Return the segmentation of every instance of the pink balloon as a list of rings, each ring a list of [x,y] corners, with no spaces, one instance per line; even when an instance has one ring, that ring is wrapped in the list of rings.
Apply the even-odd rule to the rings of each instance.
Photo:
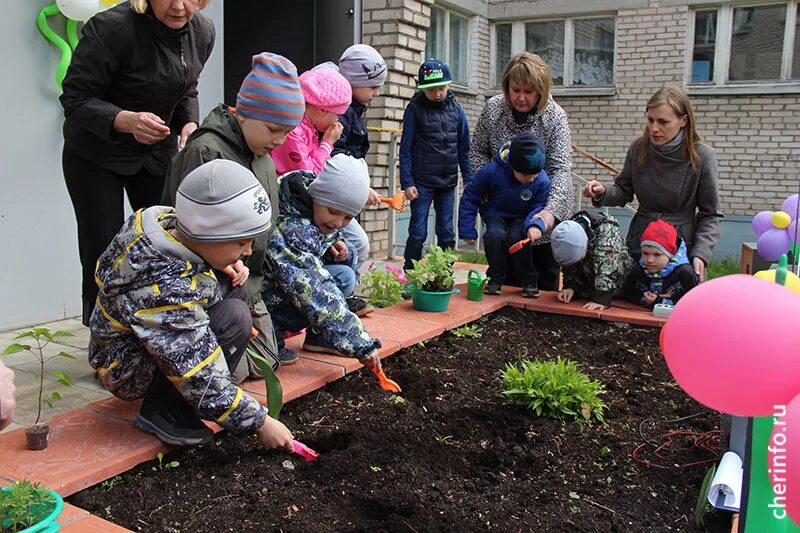
[[[798,200],[798,193],[790,196],[782,203],[781,210],[789,214],[791,219],[794,220],[797,218]]]
[[[787,253],[791,244],[791,239],[786,229],[779,229],[775,228],[767,231],[758,238],[757,245],[757,251],[759,256],[768,261],[777,261],[783,253]]]
[[[701,284],[683,297],[674,309],[661,334],[661,349],[672,375],[685,392],[704,405],[729,414],[749,417],[771,415],[774,406],[788,403],[800,390],[800,358],[796,349],[800,344],[800,329],[797,325],[797,318],[800,314],[800,297],[780,285],[747,275],[732,275],[715,279]]]
[[[753,217],[751,225],[754,232],[758,237],[770,229],[774,229],[774,226],[772,222],[773,211],[761,211]]]
[[[767,467],[774,496],[786,500],[775,500],[785,504],[785,510],[795,524],[800,524],[800,454],[796,453],[798,449],[797,444],[800,440],[800,394],[798,394],[784,407],[786,412],[775,420],[767,451]],[[775,406],[773,415],[781,414],[781,406]],[[793,453],[786,452],[790,447]]]

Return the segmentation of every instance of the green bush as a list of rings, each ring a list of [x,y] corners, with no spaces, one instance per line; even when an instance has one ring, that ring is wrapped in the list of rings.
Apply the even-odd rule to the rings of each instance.
[[[452,290],[454,284],[453,273],[453,264],[459,259],[459,255],[451,249],[444,250],[437,245],[433,245],[422,260],[413,260],[413,269],[406,272],[409,281],[414,288],[432,292],[444,292]]]
[[[595,419],[603,423],[603,410],[607,409],[606,405],[598,396],[606,391],[600,382],[592,380],[577,368],[575,361],[565,361],[558,357],[557,361],[547,361],[543,362],[526,360],[520,361],[519,366],[510,363],[500,372],[506,387],[502,392],[506,399],[505,403],[523,406],[533,410],[537,415],[560,419],[574,419],[582,429],[586,425],[591,426]]]
[[[48,490],[39,483],[33,484],[28,481],[19,481],[6,490],[0,492],[0,530],[14,532],[21,531],[36,524],[45,518],[55,509],[56,501]]]
[[[387,264],[385,270],[374,268],[374,262],[368,271],[361,278],[360,285],[360,289],[367,297],[369,303],[376,307],[381,308],[389,307],[402,301],[402,296],[403,288],[407,280],[402,274],[402,268]]]

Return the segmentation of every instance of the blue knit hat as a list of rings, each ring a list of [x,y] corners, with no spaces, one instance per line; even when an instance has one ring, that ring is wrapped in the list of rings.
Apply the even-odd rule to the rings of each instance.
[[[297,126],[301,121],[305,112],[305,104],[295,65],[291,61],[280,55],[267,52],[263,52],[252,57],[252,68],[244,80],[237,95],[236,114],[242,117],[289,126]]]
[[[511,140],[509,152],[509,162],[512,169],[525,175],[538,175],[544,167],[546,158],[545,149],[538,137],[534,134],[530,132],[525,132],[518,135]]]
[[[431,59],[424,61],[420,67],[418,77],[418,82],[417,89],[423,89],[437,87],[451,84],[452,80],[451,73],[447,64],[439,60],[431,58]]]

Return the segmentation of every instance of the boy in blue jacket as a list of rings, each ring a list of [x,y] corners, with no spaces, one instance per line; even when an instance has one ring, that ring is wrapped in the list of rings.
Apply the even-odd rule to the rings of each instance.
[[[476,214],[479,210],[485,225],[484,245],[489,267],[487,274],[490,280],[484,290],[486,294],[500,294],[509,274],[509,266],[514,277],[523,287],[522,296],[533,298],[539,297],[538,282],[538,273],[535,269],[530,246],[526,246],[514,254],[508,254],[508,246],[529,236],[534,226],[544,233],[544,221],[535,217],[545,206],[551,187],[550,178],[543,169],[545,162],[545,150],[540,140],[532,133],[524,132],[502,146],[495,160],[483,166],[465,189],[461,199],[459,215],[459,236],[471,245],[478,236],[475,228]]]
[[[465,183],[469,183],[472,177],[468,156],[470,145],[470,137],[467,119],[462,107],[448,90],[452,80],[448,66],[442,61],[431,59],[424,62],[419,69],[418,90],[405,110],[399,156],[401,185],[407,198],[411,203],[411,216],[404,256],[406,269],[413,268],[412,260],[421,258],[423,245],[427,237],[427,222],[432,201],[436,212],[436,235],[439,246],[446,248],[455,248],[455,234],[453,224],[455,197],[459,166]]]

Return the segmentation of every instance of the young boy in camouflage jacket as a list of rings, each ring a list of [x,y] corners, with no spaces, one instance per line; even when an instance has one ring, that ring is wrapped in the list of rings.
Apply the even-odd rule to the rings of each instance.
[[[172,445],[193,445],[211,440],[214,434],[200,419],[212,420],[231,431],[255,432],[264,447],[292,449],[292,435],[282,423],[268,416],[264,406],[231,382],[231,372],[245,352],[253,325],[245,287],[239,287],[222,297],[212,268],[221,269],[252,253],[253,239],[271,228],[269,197],[250,170],[232,161],[218,160],[205,163],[187,175],[178,189],[175,208],[160,206],[139,210],[129,219],[99,259],[95,275],[100,290],[90,321],[89,361],[102,385],[123,400],[144,399],[134,424]]]
[[[356,287],[356,276],[351,256],[339,233],[364,207],[369,191],[369,176],[365,161],[342,153],[326,161],[319,175],[306,171],[294,171],[282,176],[279,192],[280,215],[269,244],[264,272],[263,298],[272,317],[282,361],[291,357],[283,339],[285,331],[307,330],[303,348],[307,350],[357,358],[366,366],[381,369],[377,350],[381,345],[380,341],[370,337],[359,318],[348,309],[346,299]],[[323,257],[331,249],[335,259],[346,264],[323,265]]]
[[[567,220],[557,225],[551,235],[551,246],[555,260],[562,266],[563,278],[563,289],[559,292],[558,299],[567,304],[574,298],[585,298],[589,300],[583,307],[589,310],[601,310],[611,306],[612,298],[624,290],[627,277],[634,263],[628,251],[617,221],[613,217],[587,211],[580,211]]]

